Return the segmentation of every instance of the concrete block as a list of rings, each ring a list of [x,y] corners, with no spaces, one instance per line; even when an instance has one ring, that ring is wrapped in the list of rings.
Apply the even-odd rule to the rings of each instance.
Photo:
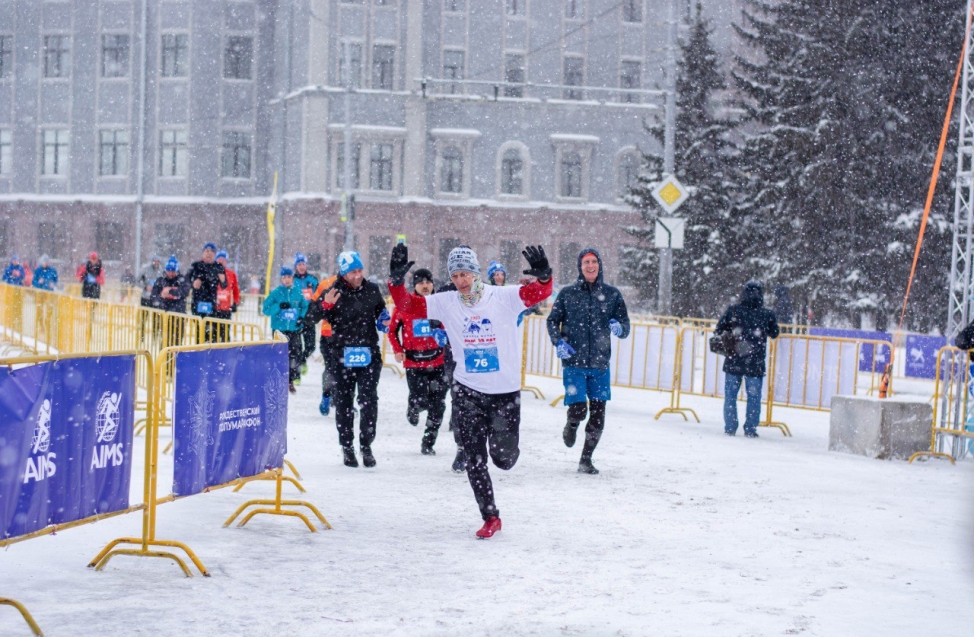
[[[932,407],[927,402],[854,396],[834,396],[831,403],[829,450],[856,454],[879,459],[907,459],[915,452],[929,449],[932,418]]]

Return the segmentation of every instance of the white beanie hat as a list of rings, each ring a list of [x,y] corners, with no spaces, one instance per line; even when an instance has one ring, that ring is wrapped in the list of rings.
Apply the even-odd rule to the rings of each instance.
[[[467,271],[479,275],[481,272],[478,260],[474,251],[467,245],[463,244],[453,249],[450,253],[448,259],[448,271],[450,275],[458,271]]]

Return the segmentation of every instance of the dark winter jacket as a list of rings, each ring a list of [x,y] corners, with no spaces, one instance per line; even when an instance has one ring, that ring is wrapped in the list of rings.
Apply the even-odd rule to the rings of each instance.
[[[376,322],[385,307],[385,302],[378,286],[366,279],[358,289],[352,289],[342,277],[338,277],[333,287],[339,291],[341,295],[334,306],[328,306],[322,301],[323,318],[332,325],[332,351],[340,358],[344,355],[344,347],[372,347],[374,357],[379,355],[379,342]]]
[[[547,327],[552,344],[556,345],[563,338],[576,353],[562,363],[566,367],[572,367],[603,370],[608,368],[611,355],[611,345],[609,321],[615,319],[622,327],[622,338],[628,337],[630,330],[630,323],[625,303],[621,294],[616,288],[603,282],[603,264],[600,256],[595,249],[585,249],[579,254],[578,261],[579,278],[577,282],[562,289],[559,293],[547,320]],[[581,262],[583,254],[594,253],[599,261],[599,271],[596,281],[590,285],[581,273]]]
[[[774,309],[776,319],[779,325],[789,325],[794,323],[794,309],[792,299],[790,298],[788,286],[783,285],[778,285],[775,289],[775,293],[776,299]]]
[[[974,321],[972,321],[957,334],[954,343],[957,348],[965,350],[974,350]],[[970,360],[974,362],[974,351],[972,351],[969,356]]]
[[[210,315],[216,309],[217,295],[217,289],[227,287],[226,277],[221,284],[219,277],[220,273],[225,276],[225,269],[223,265],[217,262],[207,263],[201,260],[193,263],[185,276],[192,292],[192,302],[191,307],[193,314],[202,315]],[[211,303],[210,312],[200,312],[200,303]],[[193,284],[196,279],[201,279],[200,289],[194,289]]]
[[[104,272],[100,258],[99,260],[94,262],[90,260],[85,263],[78,271],[78,277],[82,284],[82,298],[99,299],[101,287],[104,283]]]
[[[763,306],[763,289],[760,283],[752,280],[745,285],[741,295],[740,303],[729,307],[715,328],[716,332],[730,331],[735,335],[737,355],[726,357],[722,370],[728,374],[756,377],[764,377],[766,372],[767,338],[778,338],[779,328],[774,313]]]
[[[172,279],[164,274],[158,277],[153,285],[150,295],[150,304],[153,308],[168,312],[181,313],[186,313],[186,301],[189,285],[181,273]],[[166,293],[164,297],[163,293],[164,289]]]

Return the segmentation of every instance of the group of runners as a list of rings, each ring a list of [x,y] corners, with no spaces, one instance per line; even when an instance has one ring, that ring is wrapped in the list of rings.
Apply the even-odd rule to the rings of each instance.
[[[295,266],[281,268],[281,284],[266,299],[262,310],[271,317],[272,328],[288,336],[291,389],[299,382],[314,346],[315,324],[321,323],[320,351],[324,360],[320,413],[328,416],[333,409],[345,466],[358,467],[354,431],[356,412],[359,420],[359,450],[364,467],[377,465],[372,449],[378,412],[378,387],[382,365],[380,333],[387,333],[396,359],[405,367],[409,393],[405,419],[418,427],[422,411],[427,413],[419,451],[425,455],[435,455],[434,446],[445,417],[447,392],[452,395],[450,422],[457,448],[453,471],[466,472],[484,523],[475,536],[488,539],[502,528],[487,461],[502,469],[512,469],[519,457],[522,343],[518,330],[523,315],[552,295],[552,270],[542,246],[528,246],[522,253],[528,264],[518,285],[505,285],[507,274],[501,265],[492,261],[485,279],[475,252],[464,244],[450,251],[447,266],[451,281],[437,292],[430,269],[416,269],[405,286],[413,264],[403,243],[393,247],[387,287],[395,306],[390,316],[380,285],[365,279],[361,257],[354,250],[339,254],[337,276],[318,282],[299,253]],[[591,459],[605,426],[605,404],[611,398],[609,371],[611,336],[627,338],[630,327],[625,302],[618,290],[602,281],[602,261],[596,249],[585,249],[578,257],[579,281],[561,290],[547,319],[548,334],[564,367],[565,403],[569,408],[562,439],[568,447],[574,447],[579,426],[588,417],[578,472],[597,475]]]

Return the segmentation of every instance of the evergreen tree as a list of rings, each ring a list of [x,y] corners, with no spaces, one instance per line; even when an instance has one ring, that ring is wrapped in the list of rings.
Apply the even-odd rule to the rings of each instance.
[[[727,301],[727,291],[739,288],[741,283],[733,229],[729,224],[736,175],[734,174],[735,150],[730,140],[733,123],[719,114],[718,96],[728,88],[719,66],[719,57],[711,43],[712,28],[698,3],[695,16],[685,40],[680,43],[680,57],[678,61],[675,171],[677,177],[692,194],[674,215],[686,219],[684,250],[674,250],[673,269],[673,313],[679,316],[714,316]],[[650,153],[644,155],[644,168],[627,200],[640,214],[644,223],[625,230],[639,240],[637,246],[629,250],[626,276],[637,283],[639,290],[647,296],[656,294],[658,277],[658,253],[653,247],[654,224],[661,211],[650,193],[663,174],[663,156]],[[663,122],[658,120],[647,127],[661,145],[665,134]]]

